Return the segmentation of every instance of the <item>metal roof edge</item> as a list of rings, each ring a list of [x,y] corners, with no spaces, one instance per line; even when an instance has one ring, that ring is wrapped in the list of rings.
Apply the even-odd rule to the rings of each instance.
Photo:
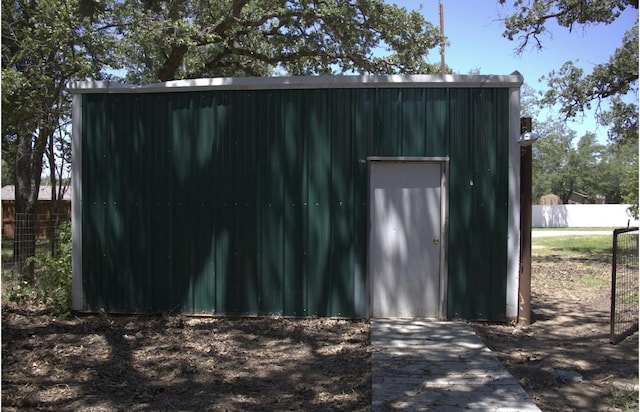
[[[66,88],[72,93],[78,94],[87,93],[144,93],[181,92],[211,90],[254,90],[277,89],[307,89],[330,88],[452,88],[489,87],[493,88],[512,87],[520,87],[524,81],[522,75],[516,71],[509,75],[459,75],[455,74],[437,75],[369,75],[347,76],[338,75],[330,76],[255,77],[209,78],[177,80],[145,85],[134,85],[108,81],[78,81],[69,83]]]

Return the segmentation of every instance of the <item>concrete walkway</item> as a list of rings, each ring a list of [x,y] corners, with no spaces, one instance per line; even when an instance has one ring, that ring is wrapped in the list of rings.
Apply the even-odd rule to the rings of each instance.
[[[467,410],[496,411],[541,411],[491,352],[479,339],[467,324],[460,322],[442,322],[408,319],[371,319],[371,343],[374,351],[372,358],[372,411],[412,410],[446,411]]]

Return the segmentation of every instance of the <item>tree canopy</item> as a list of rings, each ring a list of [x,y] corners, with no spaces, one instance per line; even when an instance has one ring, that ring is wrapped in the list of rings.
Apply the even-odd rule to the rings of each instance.
[[[145,83],[195,77],[340,74],[436,73],[439,66],[428,62],[429,51],[440,48],[443,41],[436,26],[424,19],[423,14],[378,0],[199,0],[8,0],[2,2],[2,127],[4,169],[14,170],[19,196],[24,204],[36,194],[46,146],[54,144],[50,138],[69,118],[69,99],[64,90],[65,83],[73,79],[121,77],[132,83]],[[609,138],[614,143],[637,144],[637,105],[624,98],[624,93],[637,92],[638,66],[638,27],[636,23],[621,40],[621,44],[609,60],[598,65],[588,74],[571,61],[548,75],[549,90],[542,101],[559,105],[561,113],[570,118],[601,99],[609,99],[608,109],[599,113],[600,122],[609,126]],[[542,47],[541,37],[551,20],[570,30],[581,25],[612,23],[628,8],[638,9],[638,2],[631,0],[497,0],[514,5],[513,14],[505,19],[505,37],[520,40],[517,50],[521,52],[529,46]]]
[[[545,123],[538,122],[537,126],[544,136],[534,147],[534,196],[554,192],[565,199],[572,191],[579,190],[593,199],[594,194],[606,195],[608,202],[621,202],[634,204],[632,209],[637,217],[638,209],[638,109],[637,103],[638,79],[638,18],[627,30],[616,49],[607,61],[595,65],[589,74],[573,61],[568,61],[545,77],[548,88],[539,100],[539,104],[557,107],[560,120],[548,119]],[[561,28],[573,30],[577,27],[613,23],[628,7],[638,11],[638,0],[535,0],[500,0],[501,4],[510,3],[513,7],[513,13],[504,20],[505,26],[504,37],[519,41],[516,52],[521,53],[529,47],[541,49],[543,45],[542,35],[548,32],[550,23],[554,22]],[[595,105],[598,122],[608,128],[609,146],[598,145],[591,134],[584,135],[576,142],[574,133],[567,129],[563,121],[583,113]],[[529,98],[527,102],[536,100]]]
[[[418,12],[387,4],[380,0],[339,1],[309,0],[288,1],[282,0],[177,0],[172,1],[152,0],[126,0],[114,4],[114,23],[118,28],[123,40],[120,49],[129,80],[141,83],[186,78],[226,76],[263,76],[283,72],[292,75],[334,74],[347,72],[384,74],[393,73],[428,73],[438,71],[438,66],[426,62],[428,51],[441,45],[440,31]]]
[[[572,61],[568,61],[561,67],[552,71],[546,77],[548,88],[541,103],[554,105],[558,103],[560,113],[567,118],[573,117],[591,107],[594,103],[598,105],[605,99],[622,96],[630,92],[637,93],[638,77],[638,22],[636,18],[635,24],[629,28],[621,40],[621,44],[607,61],[596,65],[590,73],[586,73]],[[638,0],[538,0],[534,1],[520,0],[509,1],[515,11],[504,20],[505,26],[503,36],[511,40],[520,40],[515,52],[520,54],[529,47],[540,49],[544,46],[542,36],[549,31],[548,26],[552,22],[570,31],[579,26],[587,26],[597,24],[611,24],[628,8],[638,9]],[[504,5],[508,0],[500,0]]]
[[[596,195],[601,194],[600,186],[597,177],[599,170],[605,163],[603,159],[606,147],[597,143],[594,134],[590,133],[586,134],[576,141],[576,133],[568,128],[563,121],[548,119],[544,122],[537,122],[534,127],[545,136],[533,145],[533,183],[532,194],[535,200],[544,195],[552,193],[558,195],[566,204],[573,193],[585,194],[590,201],[594,201]]]

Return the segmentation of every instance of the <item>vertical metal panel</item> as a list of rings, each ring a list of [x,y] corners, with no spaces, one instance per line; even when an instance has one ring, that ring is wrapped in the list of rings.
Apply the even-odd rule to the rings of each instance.
[[[369,156],[450,156],[448,317],[503,319],[505,296],[508,140],[508,89],[420,88],[264,90],[238,90],[137,94],[88,94],[83,97],[82,257],[84,309],[154,312],[172,310],[201,313],[279,313],[295,316],[366,316],[367,170],[365,159]]]
[[[425,131],[424,131],[426,143],[425,156],[434,157],[443,157],[449,155],[449,147],[451,136],[449,124],[456,121],[459,112],[449,113],[449,89],[433,89],[424,91],[426,95],[424,105]]]
[[[455,318],[488,319],[501,319],[505,317],[507,220],[508,208],[508,183],[506,178],[508,162],[508,91],[500,89],[465,89],[449,91],[454,96],[450,101],[450,114],[456,113],[457,121],[450,123],[452,143],[450,147],[450,233],[448,300],[449,316]]]
[[[306,115],[310,159],[308,175],[309,220],[308,281],[308,315],[325,315],[329,313],[328,290],[331,286],[330,279],[325,279],[325,275],[331,272],[331,255],[330,244],[331,232],[330,209],[331,188],[330,184],[331,174],[331,139],[329,134],[328,113],[330,109],[329,90],[312,90],[308,99],[308,111]]]
[[[331,238],[332,262],[331,272],[332,282],[336,286],[330,293],[330,308],[329,313],[334,316],[351,315],[353,311],[353,304],[352,293],[354,285],[353,272],[355,254],[353,247],[356,230],[353,223],[353,198],[354,186],[352,169],[355,162],[353,147],[352,117],[349,112],[353,102],[353,89],[333,89],[331,93],[331,99],[335,102],[332,106],[332,118],[330,136],[332,140],[331,173],[331,185],[334,189],[331,194],[331,218],[332,234]]]
[[[469,302],[462,299],[470,288],[470,280],[469,266],[467,262],[472,238],[469,234],[471,227],[473,177],[470,170],[471,138],[469,127],[471,123],[470,114],[471,103],[468,89],[455,89],[449,91],[449,97],[447,115],[448,119],[457,119],[448,121],[449,131],[450,180],[449,193],[450,218],[449,223],[449,274],[447,295],[448,309],[448,316],[456,318],[467,312],[469,308]]]
[[[292,91],[282,97],[281,110],[279,120],[282,125],[282,147],[284,175],[282,181],[278,182],[283,188],[284,219],[283,262],[283,314],[290,316],[305,316],[304,309],[306,305],[305,243],[305,215],[307,199],[305,191],[306,187],[304,168],[306,157],[306,144],[302,130],[302,119],[299,112],[304,110],[304,97],[299,91]]]
[[[260,269],[262,290],[261,299],[261,311],[277,313],[282,311],[283,291],[282,275],[283,271],[283,237],[282,220],[283,216],[282,205],[282,193],[283,185],[281,171],[282,162],[277,121],[279,114],[274,92],[267,92],[259,100],[265,112],[263,117],[258,115],[253,121],[259,121],[262,131],[257,137],[262,155],[258,157],[261,183],[259,188],[261,213],[259,230],[260,242]]]
[[[368,191],[362,189],[368,185],[368,172],[366,158],[372,151],[372,137],[375,133],[375,117],[371,115],[375,107],[376,102],[375,98],[377,91],[372,89],[364,89],[352,92],[353,101],[351,107],[351,114],[353,121],[353,155],[352,159],[353,181],[353,214],[354,230],[353,243],[355,263],[352,269],[354,284],[353,296],[354,308],[353,313],[358,316],[364,316],[369,315],[367,283],[367,279],[368,211]]]

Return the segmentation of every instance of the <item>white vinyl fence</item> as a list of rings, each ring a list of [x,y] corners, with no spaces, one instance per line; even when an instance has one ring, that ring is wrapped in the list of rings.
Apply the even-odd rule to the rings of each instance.
[[[628,211],[630,205],[626,204],[571,204],[569,205],[533,205],[532,210],[532,228],[539,228],[599,227],[619,227],[638,226],[638,220],[634,220]]]

